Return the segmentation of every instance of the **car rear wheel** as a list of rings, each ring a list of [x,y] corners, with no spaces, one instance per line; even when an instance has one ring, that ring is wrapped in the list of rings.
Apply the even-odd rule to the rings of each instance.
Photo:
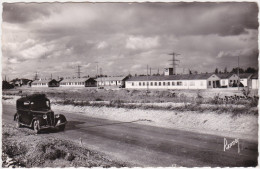
[[[40,129],[39,125],[39,121],[37,120],[35,120],[33,124],[33,128],[37,135],[39,133]]]
[[[59,131],[64,131],[65,129],[65,125],[61,125],[60,127],[59,125]]]
[[[17,115],[15,119],[16,123],[16,127],[19,128],[21,127],[21,125],[19,121],[19,116]]]

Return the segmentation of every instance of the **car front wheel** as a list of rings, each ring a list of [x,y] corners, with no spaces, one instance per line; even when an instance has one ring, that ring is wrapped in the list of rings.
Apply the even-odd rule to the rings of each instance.
[[[37,135],[39,133],[40,129],[39,125],[39,121],[37,120],[35,120],[33,124],[33,128]]]

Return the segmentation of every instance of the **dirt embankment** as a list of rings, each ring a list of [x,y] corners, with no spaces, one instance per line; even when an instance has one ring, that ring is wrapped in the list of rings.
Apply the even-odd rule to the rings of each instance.
[[[50,135],[46,134],[36,135],[31,131],[25,128],[21,128],[17,129],[12,125],[3,123],[2,138],[2,144],[3,142],[2,151],[3,151],[2,158],[3,162],[1,167],[28,167],[26,168],[35,167],[122,167],[127,166],[126,164],[114,161],[110,159],[106,156],[97,152],[90,150],[79,145],[81,143],[75,144],[77,143],[71,141],[58,139]]]

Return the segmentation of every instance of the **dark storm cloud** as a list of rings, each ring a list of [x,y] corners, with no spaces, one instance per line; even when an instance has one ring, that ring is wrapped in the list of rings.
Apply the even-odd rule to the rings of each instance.
[[[80,26],[72,24],[67,26],[57,24],[49,25],[45,25],[44,27],[35,29],[36,33],[43,34],[45,38],[55,38],[73,34],[88,34],[91,36],[100,36],[113,33],[123,33],[137,35],[144,35],[148,36],[155,35],[162,35],[164,34],[169,35],[173,34],[181,36],[194,35],[200,35],[217,34],[221,36],[236,35],[247,33],[246,29],[258,29],[258,23],[257,17],[258,13],[258,8],[256,3],[141,3],[143,4],[138,3],[128,4],[124,3],[114,4],[73,4],[74,5],[79,5],[89,7],[90,5],[98,16],[91,22],[84,22],[85,15],[81,16],[83,21]],[[88,9],[86,12],[90,11],[92,9]],[[71,15],[74,15],[72,10]]]
[[[155,3],[151,3],[147,8],[143,3],[144,7],[138,6],[135,8],[135,12],[138,17],[134,20],[135,24],[140,25],[140,29],[136,29],[137,33],[141,31],[143,27],[146,30],[150,30],[146,33],[161,34],[190,35],[198,35],[217,34],[222,36],[233,35],[237,35],[241,34],[246,33],[246,29],[258,29],[258,21],[257,17],[258,13],[258,8],[256,3],[176,3],[172,3],[172,6],[168,3],[160,3],[159,5]]]
[[[36,3],[12,3],[3,3],[3,20],[4,22],[15,23],[24,23],[32,21],[36,19],[47,17],[49,17],[51,13],[50,6],[50,4],[44,3],[43,3],[40,5]]]

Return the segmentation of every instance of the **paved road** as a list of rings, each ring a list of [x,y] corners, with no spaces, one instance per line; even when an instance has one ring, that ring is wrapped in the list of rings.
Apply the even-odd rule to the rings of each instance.
[[[121,122],[95,118],[91,118],[81,114],[74,114],[66,112],[62,112],[67,117],[68,123],[64,132],[52,133],[55,137],[59,137],[74,140],[81,140],[83,146],[86,145],[88,147],[93,148],[110,156],[115,159],[129,163],[134,166],[147,167],[156,167],[160,166],[164,167],[175,166],[196,167],[207,166],[215,167],[219,166],[222,167],[227,166],[232,167],[239,166],[253,166],[257,165],[258,147],[257,143],[240,140],[240,153],[238,153],[238,148],[237,144],[227,151],[223,152],[224,144],[224,138],[218,136],[202,134],[178,130],[147,126],[133,122]],[[3,120],[7,123],[15,123],[12,121],[15,111],[15,107],[11,105],[3,105]],[[229,144],[235,138],[227,138]],[[62,113],[57,111],[54,113]]]

